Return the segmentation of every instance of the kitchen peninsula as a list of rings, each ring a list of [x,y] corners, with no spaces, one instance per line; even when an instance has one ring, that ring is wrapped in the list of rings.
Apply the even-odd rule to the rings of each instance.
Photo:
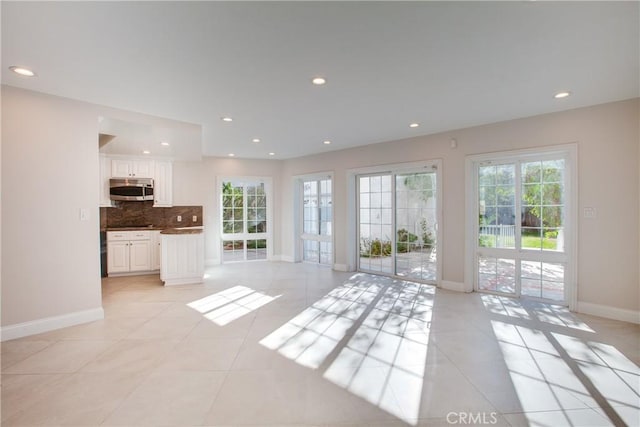
[[[202,283],[204,272],[204,245],[203,230],[200,228],[171,228],[160,231],[161,243],[161,257],[160,279],[164,282],[165,286],[170,285],[182,285],[187,284]]]

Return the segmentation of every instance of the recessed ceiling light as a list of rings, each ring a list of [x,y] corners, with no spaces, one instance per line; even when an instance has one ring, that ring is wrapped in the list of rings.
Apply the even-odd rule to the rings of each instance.
[[[322,77],[316,77],[312,79],[312,83],[315,85],[323,85],[326,83],[326,79]]]
[[[21,75],[21,76],[32,77],[36,75],[33,71],[27,68],[19,66],[10,66],[9,69],[15,73]]]
[[[171,144],[168,142],[164,141],[160,143],[162,144],[160,145],[164,146],[168,146]]]
[[[233,153],[229,153],[228,155],[229,157],[233,157],[236,155]]]
[[[253,140],[252,138],[252,142],[257,143],[261,142],[262,141],[258,138],[254,138]]]
[[[273,152],[269,152],[268,154],[269,156],[273,156],[276,154]]]
[[[412,123],[410,124],[409,125],[410,128],[415,128],[419,127],[419,123]]]
[[[322,142],[324,143],[323,144],[327,145],[331,144],[331,141],[327,140],[326,140]]]
[[[230,117],[225,117],[227,116],[221,118],[221,120],[225,122],[231,122],[234,120]]]
[[[559,99],[565,98],[571,95],[571,92],[567,91],[563,91],[556,93],[554,96],[554,98]]]
[[[149,154],[152,153],[148,150],[145,150],[141,153],[145,154]]]

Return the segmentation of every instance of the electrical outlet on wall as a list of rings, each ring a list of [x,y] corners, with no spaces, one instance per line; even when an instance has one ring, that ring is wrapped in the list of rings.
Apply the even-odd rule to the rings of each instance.
[[[198,219],[197,215],[193,215],[192,218],[192,222],[197,222],[197,217]]]
[[[182,221],[182,217],[183,216],[179,215],[177,217],[177,222],[181,222]]]

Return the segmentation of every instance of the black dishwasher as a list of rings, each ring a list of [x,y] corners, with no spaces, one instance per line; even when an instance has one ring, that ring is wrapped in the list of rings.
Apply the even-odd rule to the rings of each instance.
[[[107,246],[106,231],[100,231],[100,251],[101,273],[101,277],[107,277]]]

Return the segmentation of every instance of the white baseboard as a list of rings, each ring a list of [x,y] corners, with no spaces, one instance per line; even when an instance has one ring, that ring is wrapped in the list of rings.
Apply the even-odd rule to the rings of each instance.
[[[333,267],[334,270],[344,272],[349,272],[353,271],[350,267],[349,265],[343,264],[334,264]]]
[[[441,280],[440,285],[441,288],[444,289],[459,292],[466,292],[465,285],[464,283],[460,282],[449,281],[445,280]]]
[[[177,279],[168,279],[164,280],[164,286],[188,285],[198,284],[202,284],[203,282],[203,277],[201,276],[196,276],[192,277],[185,277]]]
[[[104,311],[102,307],[93,309],[80,311],[26,322],[1,327],[1,336],[0,341],[5,341],[46,332],[62,328],[104,319]]]
[[[576,309],[576,312],[605,318],[639,324],[640,324],[640,311],[631,310],[596,304],[578,301]]]
[[[108,277],[118,277],[133,276],[152,275],[159,274],[160,270],[148,270],[146,271],[136,271],[132,272],[114,273],[108,273]]]

